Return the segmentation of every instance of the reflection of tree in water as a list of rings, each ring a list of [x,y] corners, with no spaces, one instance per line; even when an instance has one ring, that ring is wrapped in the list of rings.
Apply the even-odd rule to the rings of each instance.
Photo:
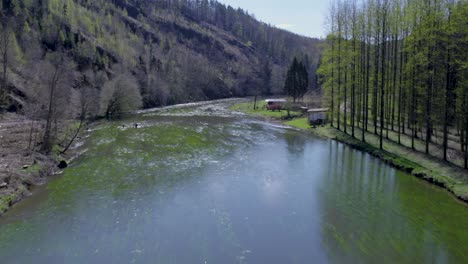
[[[290,154],[301,154],[301,156],[304,152],[304,147],[306,144],[306,137],[303,135],[294,131],[288,131],[283,134],[286,142],[288,146],[288,152],[290,152]]]
[[[402,261],[413,262],[462,263],[464,258],[462,249],[468,235],[468,223],[460,219],[467,219],[466,210],[456,209],[459,205],[448,200],[443,192],[438,192],[434,187],[421,184],[419,180],[400,172],[396,171],[382,162],[368,155],[332,141],[329,146],[328,160],[324,165],[328,166],[322,194],[320,198],[320,207],[322,211],[322,228],[321,232],[322,242],[327,249],[331,262],[379,262],[381,256],[386,256],[396,262]],[[453,226],[458,226],[457,232],[453,232]]]

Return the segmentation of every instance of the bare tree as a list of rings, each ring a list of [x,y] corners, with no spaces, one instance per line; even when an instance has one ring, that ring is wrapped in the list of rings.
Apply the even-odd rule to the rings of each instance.
[[[72,133],[69,139],[65,139],[67,143],[65,143],[63,149],[59,154],[63,154],[68,151],[80,133],[83,128],[86,124],[86,121],[95,112],[98,106],[98,99],[99,93],[96,85],[99,83],[99,76],[97,76],[92,72],[88,72],[83,75],[83,80],[81,84],[78,88],[79,98],[78,105],[77,109],[79,110],[77,119],[79,123]]]
[[[62,116],[67,112],[63,111],[67,108],[70,95],[71,84],[74,79],[72,75],[75,65],[67,59],[63,54],[49,54],[43,62],[40,65],[39,71],[45,85],[45,104],[46,113],[45,115],[46,123],[43,138],[43,143],[41,150],[48,154],[51,150],[58,133],[52,134],[53,128],[56,132],[58,129],[58,118]]]

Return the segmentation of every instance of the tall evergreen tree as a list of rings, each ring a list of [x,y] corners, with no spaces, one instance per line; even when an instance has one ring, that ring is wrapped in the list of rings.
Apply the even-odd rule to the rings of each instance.
[[[298,61],[297,58],[294,58],[293,62],[288,70],[284,88],[284,93],[293,98],[293,102],[296,102],[297,99],[302,97],[306,94],[309,83],[308,73],[306,68],[303,63]]]

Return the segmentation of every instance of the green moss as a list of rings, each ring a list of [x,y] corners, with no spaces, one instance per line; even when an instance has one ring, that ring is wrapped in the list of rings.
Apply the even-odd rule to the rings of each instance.
[[[10,208],[12,204],[18,200],[18,197],[22,196],[27,190],[25,186],[19,186],[16,191],[10,194],[7,194],[0,197],[0,215],[4,213]]]
[[[42,167],[38,164],[34,164],[25,169],[23,171],[31,174],[35,173],[39,173],[41,171]]]
[[[227,151],[232,147],[228,145],[220,145],[222,134],[214,127],[204,127],[173,123],[167,124],[149,124],[137,129],[132,128],[124,121],[116,121],[102,124],[96,128],[85,144],[85,148],[89,149],[88,154],[82,156],[75,166],[68,167],[59,181],[53,181],[47,186],[52,192],[51,199],[58,202],[69,200],[68,197],[78,185],[92,193],[107,188],[112,189],[113,194],[117,196],[127,193],[134,189],[144,190],[156,185],[167,184],[175,184],[189,175],[183,171],[188,163],[201,163],[203,155],[219,151]],[[139,174],[139,181],[131,181],[129,175]],[[141,168],[141,172],[135,171],[135,167]],[[171,179],[166,178],[170,173]]]
[[[1,197],[0,198],[0,214],[4,213],[10,207],[10,203],[14,200],[15,196],[14,194],[9,194],[11,195],[5,195]]]

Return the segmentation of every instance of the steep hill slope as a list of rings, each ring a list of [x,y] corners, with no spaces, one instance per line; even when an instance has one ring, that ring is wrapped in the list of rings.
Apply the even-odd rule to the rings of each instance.
[[[35,117],[44,116],[50,102],[51,89],[56,87],[53,103],[61,114],[74,114],[85,104],[90,115],[102,115],[111,113],[117,107],[128,109],[139,106],[151,107],[182,102],[259,94],[281,93],[287,66],[295,55],[306,62],[313,80],[320,51],[320,41],[296,35],[273,27],[258,21],[245,11],[207,0],[111,0],[5,0],[1,2],[3,12],[1,16],[2,24],[1,44],[3,77],[0,105],[13,111],[18,110]],[[311,81],[311,90],[316,88],[315,82]]]

